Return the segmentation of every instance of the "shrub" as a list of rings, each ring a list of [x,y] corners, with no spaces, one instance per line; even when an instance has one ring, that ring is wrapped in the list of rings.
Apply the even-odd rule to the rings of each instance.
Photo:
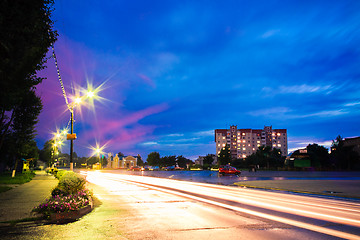
[[[92,193],[88,190],[82,190],[72,195],[57,195],[53,196],[49,199],[45,199],[47,200],[31,211],[41,213],[48,216],[51,213],[56,213],[74,211],[86,206],[90,204],[92,200]]]
[[[59,180],[58,187],[60,189],[68,194],[74,194],[80,191],[85,189],[85,184],[86,182],[84,178],[80,175],[71,171],[67,171],[61,176]]]
[[[68,171],[64,170],[58,170],[56,174],[54,176],[58,179],[59,179]]]
[[[62,196],[67,194],[64,190],[60,189],[58,186],[56,187],[52,190],[51,194],[53,197],[59,195],[57,196]]]

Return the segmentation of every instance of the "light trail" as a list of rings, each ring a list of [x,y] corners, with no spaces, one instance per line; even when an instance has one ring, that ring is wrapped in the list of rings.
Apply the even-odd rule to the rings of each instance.
[[[128,175],[94,172],[87,172],[87,180],[96,184],[111,188],[118,181],[124,182],[180,196],[224,208],[279,222],[341,238],[352,239],[360,239],[360,236],[292,219],[288,217],[277,216],[276,213],[284,213],[307,218],[320,220],[360,228],[360,204],[337,200],[327,199],[286,194],[223,186],[166,179]],[[242,204],[255,208],[254,210],[243,207],[236,206],[236,204]],[[274,211],[274,214],[264,213],[264,209]],[[104,180],[111,181],[104,184]]]

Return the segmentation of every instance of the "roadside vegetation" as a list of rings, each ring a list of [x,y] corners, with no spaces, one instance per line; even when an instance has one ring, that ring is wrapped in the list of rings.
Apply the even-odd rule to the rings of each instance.
[[[12,172],[6,172],[0,173],[0,193],[3,192],[7,191],[13,188],[14,187],[8,186],[14,184],[23,184],[32,180],[32,179],[35,175],[35,173],[31,171],[32,172],[28,171],[20,174],[18,174],[14,177],[12,177]]]
[[[93,196],[92,192],[85,188],[86,181],[80,174],[70,171],[60,170],[58,171],[53,171],[54,176],[59,179],[59,184],[51,191],[51,196],[38,206],[33,209],[33,212],[36,212],[42,214],[46,217],[50,217],[51,214],[56,213],[68,212],[80,210],[80,209],[92,204],[92,200]]]

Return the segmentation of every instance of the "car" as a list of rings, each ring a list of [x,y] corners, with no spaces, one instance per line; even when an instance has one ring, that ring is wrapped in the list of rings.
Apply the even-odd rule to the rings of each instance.
[[[237,175],[237,176],[241,174],[241,171],[236,169],[236,168],[229,165],[224,165],[226,166],[220,166],[219,169],[219,174],[223,176],[226,175]]]
[[[139,171],[142,169],[138,166],[131,166],[129,170],[132,171]]]

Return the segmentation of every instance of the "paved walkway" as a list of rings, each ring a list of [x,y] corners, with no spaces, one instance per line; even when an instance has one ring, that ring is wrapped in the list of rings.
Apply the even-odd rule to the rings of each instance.
[[[31,212],[33,208],[37,206],[50,196],[52,189],[57,185],[58,181],[54,176],[48,174],[44,171],[36,171],[36,176],[29,182],[18,186],[8,191],[0,193],[0,222],[16,220],[33,217],[35,216]]]

